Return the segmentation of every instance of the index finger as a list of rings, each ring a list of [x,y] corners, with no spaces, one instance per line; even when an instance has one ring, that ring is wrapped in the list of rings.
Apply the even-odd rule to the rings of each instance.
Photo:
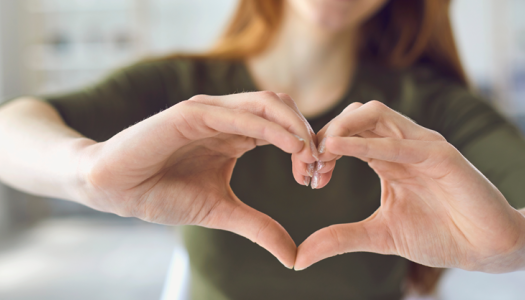
[[[400,139],[434,141],[444,141],[445,139],[438,133],[432,130],[422,127],[403,115],[391,109],[381,102],[374,100],[361,105],[351,104],[355,107],[349,107],[318,134],[322,140],[319,148],[322,154],[325,149],[326,137],[350,137],[354,136],[368,138],[376,138],[387,137]],[[334,154],[329,153],[320,155],[322,159],[333,159]]]
[[[374,100],[364,104],[356,109],[349,111],[337,118],[326,131],[326,135],[347,137],[357,135],[364,132],[369,131],[381,137],[387,137],[403,139],[436,141],[437,140],[444,140],[438,133],[423,127],[417,124],[412,120],[393,110],[379,101]]]
[[[283,101],[276,93],[267,91],[259,92],[234,94],[226,96],[198,96],[191,99],[200,103],[231,109],[247,111],[255,115],[277,124],[304,140],[305,146],[302,150],[296,153],[303,162],[308,163],[312,163],[316,161],[318,155],[315,146],[315,142],[311,134],[308,126],[297,112]]]

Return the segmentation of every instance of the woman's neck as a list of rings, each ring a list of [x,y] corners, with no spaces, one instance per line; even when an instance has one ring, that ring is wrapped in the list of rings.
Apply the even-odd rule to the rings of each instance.
[[[272,45],[263,53],[247,61],[248,67],[257,85],[260,89],[286,93],[294,99],[302,113],[307,117],[312,117],[320,114],[332,108],[343,96],[353,76],[356,65],[356,30],[348,30],[344,32],[330,32],[322,31],[303,21],[289,9],[285,9],[285,14],[281,28]]]

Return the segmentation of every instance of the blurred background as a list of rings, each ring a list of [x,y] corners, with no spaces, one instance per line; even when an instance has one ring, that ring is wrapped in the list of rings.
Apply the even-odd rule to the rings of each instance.
[[[176,229],[100,213],[73,203],[51,199],[38,199],[0,185],[0,299],[159,299],[163,294],[171,299],[183,299],[185,279],[187,275],[187,260]],[[0,0],[0,102],[19,96],[60,92],[81,87],[98,79],[109,71],[147,56],[181,51],[188,52],[206,51],[217,38],[235,7],[237,0]],[[525,0],[453,0],[452,11],[454,29],[463,61],[475,89],[525,131]],[[450,270],[441,282],[438,299],[525,299],[525,272],[495,275]],[[171,264],[177,272],[166,274]]]

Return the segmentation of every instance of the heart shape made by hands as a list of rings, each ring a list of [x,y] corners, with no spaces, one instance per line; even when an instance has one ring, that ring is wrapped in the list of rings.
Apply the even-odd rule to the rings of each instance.
[[[303,269],[320,260],[341,253],[361,251],[398,255],[422,264],[435,267],[455,267],[495,272],[510,270],[525,258],[519,250],[524,248],[525,218],[510,206],[501,193],[451,145],[438,133],[421,126],[377,101],[351,104],[316,135],[289,96],[267,92],[259,92],[220,96],[198,96],[173,106],[121,132],[105,142],[92,144],[84,150],[78,168],[85,177],[85,203],[91,207],[125,216],[133,216],[147,221],[171,225],[195,225],[231,231],[258,243],[289,268]],[[294,180],[303,185],[310,183],[316,188],[323,188],[329,182],[338,157],[353,156],[367,162],[380,178],[382,191],[380,208],[367,219],[356,223],[333,225],[316,231],[298,247],[284,228],[270,217],[248,206],[235,196],[229,184],[237,158],[257,146],[272,144],[292,155]]]

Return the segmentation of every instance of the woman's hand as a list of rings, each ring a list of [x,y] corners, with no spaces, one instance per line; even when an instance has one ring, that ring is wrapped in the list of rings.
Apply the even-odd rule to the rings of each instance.
[[[434,267],[451,267],[495,273],[513,271],[525,267],[525,217],[510,206],[502,194],[450,144],[440,134],[420,126],[377,101],[364,104],[354,103],[319,133],[321,160],[332,163],[341,156],[354,156],[367,162],[380,177],[382,191],[380,208],[366,220],[355,223],[334,225],[315,232],[299,246],[295,266],[299,270],[328,257],[349,252],[370,252],[401,256],[421,264]],[[321,176],[320,185],[325,185],[331,174]]]
[[[290,269],[293,265],[296,253],[296,245],[283,227],[270,217],[246,205],[234,195],[229,183],[237,158],[258,145],[272,144],[294,155],[294,159],[304,164],[315,163],[316,150],[308,145],[314,144],[315,135],[291,99],[285,95],[268,92],[258,92],[216,97],[199,95],[172,107],[123,131],[104,143],[93,144],[85,149],[80,169],[86,184],[84,189],[86,201],[91,207],[123,216],[137,217],[146,221],[170,225],[189,224],[230,231],[246,237],[264,247]]]

